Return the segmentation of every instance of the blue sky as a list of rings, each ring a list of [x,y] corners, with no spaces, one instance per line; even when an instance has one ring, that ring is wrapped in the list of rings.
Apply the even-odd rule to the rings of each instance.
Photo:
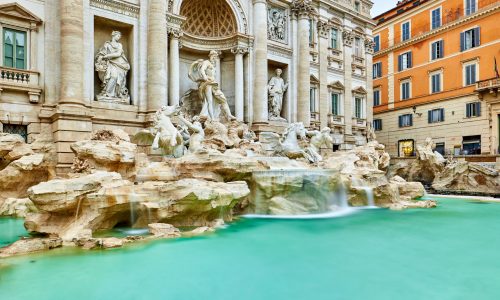
[[[373,3],[374,1],[374,5],[371,12],[372,17],[374,17],[384,12],[389,10],[394,7],[395,7],[398,0],[372,0]]]

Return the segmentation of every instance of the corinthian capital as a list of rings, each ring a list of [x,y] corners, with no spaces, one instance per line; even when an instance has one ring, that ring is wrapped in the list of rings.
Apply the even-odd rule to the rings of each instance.
[[[236,46],[231,49],[231,52],[236,55],[239,54],[243,55],[247,53],[248,52],[248,48],[246,47],[240,46]]]
[[[352,46],[353,41],[354,39],[354,35],[351,31],[345,30],[342,32],[344,44],[346,46]]]
[[[317,23],[317,27],[319,36],[323,38],[327,38],[329,37],[329,33],[332,27],[333,26],[329,23],[324,21],[318,21]]]
[[[291,5],[291,9],[292,13],[296,15],[298,17],[312,18],[312,17],[317,15],[316,9],[312,6],[311,0],[294,0]]]
[[[175,28],[168,28],[168,32],[172,37],[173,38],[178,39],[182,37],[183,33],[181,29]]]

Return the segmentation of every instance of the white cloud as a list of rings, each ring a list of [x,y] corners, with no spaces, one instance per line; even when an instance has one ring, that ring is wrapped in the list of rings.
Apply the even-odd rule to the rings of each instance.
[[[398,1],[399,0],[372,0],[374,3],[374,5],[371,11],[372,18],[379,15],[395,7]]]

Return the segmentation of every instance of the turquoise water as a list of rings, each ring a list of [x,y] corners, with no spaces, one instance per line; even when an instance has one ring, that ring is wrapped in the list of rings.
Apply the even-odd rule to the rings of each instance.
[[[242,220],[214,234],[196,238],[158,241],[128,248],[103,251],[58,250],[48,253],[0,261],[0,299],[192,299],[239,300],[282,299],[287,300],[306,299],[500,299],[500,204],[478,204],[460,200],[443,200],[439,201],[440,207],[433,209],[421,209],[396,212],[381,209],[363,211],[346,217],[322,220]]]
[[[25,219],[18,219],[12,218],[0,217],[0,247],[3,247],[18,240],[22,236],[29,236],[23,225]]]

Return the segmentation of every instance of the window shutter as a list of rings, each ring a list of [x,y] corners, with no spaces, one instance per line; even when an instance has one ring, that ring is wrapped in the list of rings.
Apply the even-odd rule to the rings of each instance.
[[[408,55],[408,68],[411,68],[412,66],[412,52],[409,52]]]
[[[440,119],[443,123],[445,120],[444,108],[441,108],[440,111],[440,117],[441,117]]]
[[[465,32],[461,32],[460,35],[460,50],[463,51],[465,50]]]
[[[413,117],[412,119],[413,115],[408,115],[409,117],[409,119],[410,123],[409,121],[409,126],[413,126]]]
[[[436,55],[437,57],[437,47],[436,49],[437,44],[435,43],[434,42],[431,46],[431,59],[433,60],[437,58]]]
[[[382,75],[382,62],[379,63],[378,74],[377,73],[378,77],[381,77]]]
[[[440,53],[439,58],[440,58],[444,57],[444,41],[442,40],[437,43],[439,43]]]
[[[430,109],[428,112],[428,123],[431,123],[432,112]]]
[[[476,65],[472,65],[471,68],[471,84],[475,84],[476,80],[477,80],[476,77]]]
[[[404,116],[399,116],[399,127],[402,127],[402,117]]]
[[[471,117],[471,104],[466,104],[466,117],[469,118]]]
[[[474,46],[476,47],[480,45],[480,27],[476,27],[475,29],[474,27]]]
[[[441,76],[439,73],[436,77],[436,91],[440,92],[441,90]]]
[[[402,55],[399,55],[398,58],[398,71],[402,71]]]
[[[478,117],[481,116],[481,102],[477,102],[476,104],[477,108],[477,115]]]

